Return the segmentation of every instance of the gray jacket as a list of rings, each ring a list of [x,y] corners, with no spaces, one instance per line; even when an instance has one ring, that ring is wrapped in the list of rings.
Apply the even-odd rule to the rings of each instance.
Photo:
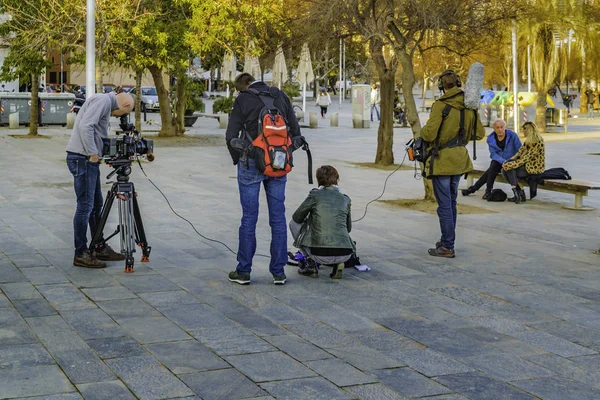
[[[334,186],[311,190],[308,196],[291,217],[294,221],[303,225],[294,246],[299,247],[334,248],[353,249],[353,244],[349,234],[352,225],[351,218],[351,201],[349,197],[340,192],[338,188]]]
[[[87,156],[91,156],[95,154],[102,157],[103,139],[108,137],[109,124],[112,111],[119,108],[115,93],[107,94],[96,94],[87,99],[81,108],[77,116],[71,136],[66,149],[67,151],[80,154]]]

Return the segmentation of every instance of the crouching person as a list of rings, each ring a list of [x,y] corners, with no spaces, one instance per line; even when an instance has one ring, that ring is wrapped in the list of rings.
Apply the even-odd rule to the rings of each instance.
[[[354,251],[353,244],[349,234],[351,230],[351,201],[349,197],[341,192],[338,187],[339,175],[334,166],[324,165],[317,169],[316,174],[319,188],[311,190],[308,196],[294,213],[289,225],[295,244],[307,261],[299,264],[298,274],[318,278],[318,264],[333,266],[333,271],[329,276],[334,279],[341,279],[345,261],[349,260]]]

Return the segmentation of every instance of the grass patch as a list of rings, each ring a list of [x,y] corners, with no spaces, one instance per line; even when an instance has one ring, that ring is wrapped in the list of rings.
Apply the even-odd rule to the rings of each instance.
[[[225,140],[223,135],[184,136],[162,137],[151,135],[143,135],[144,138],[153,140],[155,145],[160,148],[171,147],[221,147],[225,146]]]
[[[51,139],[52,137],[53,136],[43,135],[39,135],[41,134],[36,135],[32,135],[28,134],[24,135],[14,134],[10,134],[12,135],[7,135],[13,138],[20,139]]]
[[[434,201],[428,201],[420,199],[397,199],[395,200],[381,200],[379,201],[391,207],[404,208],[435,215],[437,214],[437,203]],[[459,215],[472,214],[484,214],[497,213],[497,212],[486,208],[463,204],[457,204],[457,211]]]
[[[370,162],[345,162],[347,163],[362,168],[369,168],[382,170],[389,171],[393,171],[399,168],[397,164],[387,165],[377,164]],[[403,170],[413,170],[414,168],[412,165],[405,163],[398,169]]]

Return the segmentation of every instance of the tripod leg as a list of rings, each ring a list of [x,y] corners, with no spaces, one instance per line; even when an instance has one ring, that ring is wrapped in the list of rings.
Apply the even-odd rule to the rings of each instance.
[[[137,200],[137,198],[134,189],[133,194],[133,213],[135,220],[135,227],[137,243],[142,249],[142,255],[141,262],[148,262],[151,250],[151,246],[148,246],[145,231],[142,220],[141,214]]]
[[[134,233],[135,235],[133,220],[133,207],[132,200],[133,192],[128,190],[120,194],[119,197],[119,221],[121,228],[121,243],[122,247],[125,251],[126,262],[125,271],[127,273],[133,272],[134,259],[133,258],[133,252],[135,252],[134,243]]]
[[[101,216],[95,231],[91,242],[89,247],[92,252],[96,245],[100,244],[100,240],[103,235],[103,231],[106,223],[113,203],[115,198],[116,192],[116,182],[111,188],[107,195],[105,202],[103,206]]]

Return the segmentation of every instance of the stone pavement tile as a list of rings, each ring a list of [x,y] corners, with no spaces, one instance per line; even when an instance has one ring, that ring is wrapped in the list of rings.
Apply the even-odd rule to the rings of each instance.
[[[441,309],[459,316],[464,317],[486,316],[491,314],[490,311],[467,304],[442,295],[431,294],[426,296],[419,296],[418,300],[427,304]]]
[[[0,369],[18,368],[29,367],[39,365],[50,365],[55,364],[55,362],[45,349],[39,344],[32,344],[28,345],[8,346],[0,346]]]
[[[297,379],[275,382],[262,383],[260,386],[272,395],[279,400],[348,400],[356,398],[354,395],[351,395],[321,377],[309,378]]]
[[[113,287],[109,287],[91,288],[81,289],[85,294],[95,302],[102,301],[111,300],[115,300],[134,299],[138,297],[135,294],[126,288],[122,286],[117,286]]]
[[[290,379],[315,376],[316,374],[297,361],[282,352],[268,352],[266,353],[245,354],[225,357],[226,361],[232,365],[238,370],[255,382],[260,382]]]
[[[408,398],[401,395],[397,392],[390,388],[380,383],[374,384],[369,384],[347,387],[346,390],[357,396],[362,400],[405,400]]]
[[[16,368],[0,369],[0,395],[4,398],[26,397],[57,394],[69,392],[75,392],[75,388],[71,384],[59,367],[55,365],[38,365],[21,368]]]
[[[103,400],[107,399],[116,400],[135,400],[135,397],[131,393],[124,385],[121,381],[116,380],[114,381],[100,382],[76,385],[83,396],[85,400]]]
[[[363,345],[354,344],[347,347],[330,349],[327,350],[336,357],[346,362],[363,371],[371,371],[377,369],[396,368],[407,365],[389,356],[389,352],[379,351]]]
[[[117,277],[117,280],[122,284],[135,293],[153,292],[172,291],[176,291],[182,289],[166,278],[160,275],[140,275],[138,274],[133,276],[131,275]]]
[[[510,333],[509,335],[538,347],[539,347],[553,353],[566,357],[571,357],[597,353],[596,351],[586,348],[544,332],[536,331],[528,331],[524,332],[518,332]]]
[[[457,394],[451,394],[449,395],[444,395],[428,397],[421,397],[415,400],[469,400],[465,397]]]
[[[76,286],[80,288],[85,288],[89,289],[94,288],[103,288],[120,286],[119,282],[106,271],[115,268],[122,272],[122,266],[117,267],[115,266],[109,265],[107,269],[102,269],[94,270],[87,268],[83,268],[71,266],[72,261],[70,261],[67,267],[60,268],[68,275],[69,280]]]
[[[38,396],[34,397],[20,398],[12,399],[15,400],[79,400],[83,399],[79,393],[71,392],[72,393],[67,393],[57,394],[45,396]]]
[[[347,310],[342,309],[340,310],[329,310],[317,312],[311,315],[313,318],[322,322],[338,330],[342,331],[372,329],[379,328],[380,326],[371,320]]]
[[[600,370],[597,365],[587,365],[582,360],[588,357],[597,357],[593,356],[575,357],[571,360],[552,354],[546,354],[529,357],[527,357],[527,360],[550,370],[554,371],[563,377],[576,380],[582,382],[588,386],[600,389]]]
[[[126,299],[116,300],[100,301],[95,303],[111,317],[116,320],[122,319],[137,318],[159,317],[163,315],[154,308],[149,305],[141,299],[135,298],[137,299]]]
[[[38,339],[35,335],[25,323],[21,320],[14,321],[7,325],[5,324],[0,324],[0,346],[14,345],[34,343],[38,342]]]
[[[351,332],[347,332],[348,335],[358,340],[369,347],[379,350],[386,351],[406,349],[424,348],[423,344],[416,342],[411,339],[405,337],[392,330],[381,328],[379,329],[373,329]]]
[[[463,328],[457,329],[457,331],[472,339],[487,343],[500,350],[500,353],[508,353],[520,356],[543,354],[547,353],[547,351],[519,340],[515,339],[510,336],[503,334],[486,327],[477,326],[475,327]]]
[[[344,309],[332,302],[327,300],[323,297],[318,297],[313,294],[310,296],[286,296],[281,298],[281,301],[298,310],[304,313],[311,314],[316,312],[320,312],[328,310],[333,311],[338,310],[342,310]]]
[[[176,306],[176,307],[161,309],[161,311],[165,316],[185,330],[195,330],[205,328],[214,328],[218,327],[229,328],[236,328],[238,325],[226,316],[208,305],[204,304],[191,305]]]
[[[493,377],[503,381],[511,381],[547,377],[556,375],[551,371],[513,355],[509,354],[498,354],[496,355],[487,355],[476,357],[462,358],[463,362]]]
[[[198,299],[189,293],[182,290],[176,291],[157,292],[149,293],[143,293],[139,296],[151,305],[151,306],[159,308],[162,307],[164,308],[175,307],[183,305],[196,304],[201,303]]]
[[[578,313],[570,313],[563,315],[564,319],[577,324],[593,329],[600,330],[600,312],[582,312]]]
[[[378,379],[371,375],[362,372],[351,365],[344,362],[338,359],[328,359],[322,360],[304,362],[304,364],[323,377],[332,382],[337,386],[344,386],[357,385],[369,383],[374,383],[378,382]]]
[[[12,308],[12,305],[6,296],[0,292],[0,308]]]
[[[464,374],[448,375],[435,378],[435,380],[456,392],[459,392],[469,399],[476,400],[500,399],[521,400],[534,400],[535,397],[523,392],[515,387],[503,382],[479,373],[462,373]]]
[[[393,358],[428,377],[461,373],[474,371],[474,369],[457,360],[445,356],[430,349],[424,348],[425,349],[399,350],[392,350],[387,352],[388,356]]]
[[[243,327],[237,326],[232,327],[224,327],[201,329],[192,332],[193,336],[220,356],[254,353],[259,353],[277,350],[264,340]]]
[[[5,265],[0,268],[0,283],[26,282],[29,280],[22,274],[20,270],[15,267],[11,264],[12,265]]]
[[[54,315],[50,316],[29,318],[26,318],[26,322],[35,333],[39,335],[46,333],[50,333],[64,331],[71,331],[71,328],[66,322],[60,315]]]
[[[185,341],[164,343],[148,345],[147,348],[158,360],[175,374],[183,374],[209,370],[229,368],[228,364],[202,344],[195,340]]]
[[[43,267],[39,267],[23,268],[22,273],[29,279],[32,284],[37,285],[51,284],[62,283],[68,283],[69,281],[59,270],[52,266],[45,266]]]
[[[290,331],[300,336],[309,342],[321,348],[336,348],[348,346],[357,342],[355,339],[330,327],[319,322],[310,323],[294,324],[284,326]]]
[[[84,310],[65,311],[61,313],[63,317],[83,339],[90,339],[126,336],[127,334],[124,330],[115,323],[114,320],[101,310],[99,309],[86,309]]]
[[[232,368],[227,369],[180,375],[180,379],[184,382],[196,393],[204,400],[211,400],[252,398],[267,395],[264,391],[244,375]]]
[[[249,329],[258,335],[279,335],[288,334],[285,330],[268,319],[252,310],[242,310],[238,308],[236,309],[222,313],[239,324]]]
[[[31,283],[27,282],[17,282],[15,283],[10,283],[0,284],[0,289],[12,300],[22,300],[39,299],[43,297],[35,287]]]
[[[88,340],[87,343],[91,348],[95,350],[98,355],[103,359],[122,357],[130,357],[143,355],[147,355],[148,353],[136,340],[131,337],[116,337],[114,338],[107,338]]]
[[[48,316],[57,314],[57,311],[44,299],[32,299],[30,300],[14,300],[13,303],[15,307],[24,318],[33,317],[37,317]]]
[[[439,323],[451,328],[460,328],[473,326],[473,322],[466,318],[462,317],[432,306],[421,306],[417,307],[405,307],[413,316],[417,316],[425,318],[431,321]]]
[[[545,400],[562,400],[566,399],[589,400],[597,400],[600,396],[600,389],[595,389],[581,383],[562,377],[558,376],[556,377],[536,379],[514,382],[512,384]]]
[[[270,343],[278,349],[286,353],[298,361],[309,361],[332,358],[331,354],[322,350],[321,349],[306,341],[298,336],[289,334],[289,335],[266,336],[262,338]]]
[[[149,355],[132,357],[111,359],[106,361],[111,368],[135,395],[142,400],[154,400],[189,396],[194,395],[188,387],[187,387],[153,357]]]
[[[10,260],[19,268],[23,268],[45,266],[49,266],[51,263],[39,253],[34,253],[30,254],[15,254],[9,256]]]
[[[136,318],[122,319],[118,320],[119,325],[131,333],[132,336],[141,343],[152,343],[190,339],[190,336],[167,318],[163,317],[150,317],[148,318]]]
[[[408,397],[416,397],[431,396],[451,393],[452,391],[436,382],[423,376],[409,368],[401,368],[399,369],[392,369],[375,371],[377,378],[384,384],[390,387],[402,395]]]
[[[348,295],[353,299],[349,303],[348,297],[340,298],[333,298],[329,300],[351,309],[355,313],[367,318],[372,319],[386,318],[400,316],[408,316],[412,314],[409,310],[400,307],[396,304],[372,297],[360,296],[362,297],[357,297],[356,289],[351,289],[352,293]]]
[[[476,317],[470,318],[475,324],[491,329],[500,333],[509,334],[515,332],[525,331],[531,329],[524,325],[507,318],[494,316],[488,317]]]
[[[96,308],[96,306],[80,291],[74,286],[70,284],[58,284],[54,285],[44,285],[36,287],[50,303],[53,307],[60,311],[72,310],[77,309]]]
[[[269,305],[262,307],[254,309],[254,311],[267,318],[277,324],[288,324],[301,323],[310,320],[310,317],[302,313],[291,307],[281,304],[283,305]]]

